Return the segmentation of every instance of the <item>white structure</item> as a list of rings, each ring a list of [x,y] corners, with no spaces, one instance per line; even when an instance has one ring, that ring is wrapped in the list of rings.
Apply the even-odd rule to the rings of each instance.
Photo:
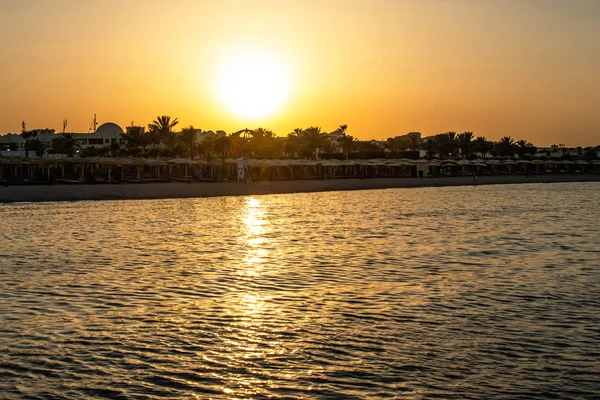
[[[14,133],[10,133],[5,135],[0,136],[0,147],[13,147],[12,151],[19,150],[25,150],[25,140],[20,134]],[[29,141],[38,139],[46,147],[52,147],[52,140],[56,137],[54,129],[36,129],[29,131],[33,134]]]
[[[118,125],[111,122],[107,122],[98,127],[95,132],[89,134],[75,133],[74,137],[78,145],[82,149],[86,149],[92,147],[107,147],[115,143],[120,145],[123,141],[122,136],[124,133],[123,129]]]

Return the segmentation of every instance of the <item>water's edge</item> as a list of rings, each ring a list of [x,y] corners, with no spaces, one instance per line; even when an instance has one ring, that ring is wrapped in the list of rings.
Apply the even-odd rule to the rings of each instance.
[[[529,177],[521,176],[481,176],[475,180],[471,177],[417,178],[388,178],[288,181],[242,183],[234,182],[210,183],[197,182],[189,183],[162,183],[103,185],[64,185],[16,186],[0,187],[0,203],[65,201],[96,200],[159,199],[216,197],[273,194],[300,193],[400,188],[437,187],[510,184],[582,182],[600,182],[600,175],[533,175]]]

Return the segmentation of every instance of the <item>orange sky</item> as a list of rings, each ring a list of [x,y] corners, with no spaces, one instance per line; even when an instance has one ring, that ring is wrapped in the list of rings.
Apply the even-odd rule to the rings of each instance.
[[[233,131],[246,127],[267,127],[283,137],[295,127],[321,126],[326,132],[348,123],[348,133],[360,139],[382,139],[416,130],[428,135],[446,131],[471,131],[494,141],[505,135],[526,139],[541,147],[559,142],[571,146],[600,145],[600,1],[492,1],[448,1],[256,0],[188,1],[86,0],[0,0],[0,134],[20,131],[21,120],[27,121],[28,128],[62,128],[62,119],[68,118],[68,130],[87,132],[95,112],[100,122],[113,121],[124,127],[133,121],[144,126],[158,115],[167,114],[178,118],[181,124],[205,129]],[[291,77],[292,91],[278,113],[259,119],[244,119],[234,115],[218,101],[212,85],[223,58],[248,49],[262,49],[277,56]]]

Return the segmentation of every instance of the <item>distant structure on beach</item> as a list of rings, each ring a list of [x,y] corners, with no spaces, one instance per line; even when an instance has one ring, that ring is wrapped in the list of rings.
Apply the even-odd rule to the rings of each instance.
[[[119,125],[111,122],[106,122],[98,127],[96,130],[90,133],[74,133],[76,132],[57,134],[54,129],[34,129],[29,131],[45,148],[52,148],[54,140],[63,135],[72,135],[79,149],[84,150],[93,147],[98,147],[109,146],[115,144],[122,145],[124,131]],[[7,149],[0,152],[0,156],[25,157],[25,151],[26,141],[21,134],[11,133],[4,135],[0,135],[0,147]]]
[[[85,134],[83,133],[75,133],[74,137],[78,145],[83,149],[85,149],[94,146],[96,147],[101,146],[108,146],[115,143],[122,144],[122,136],[124,133],[123,129],[117,124],[110,122],[106,122],[99,126],[94,132]]]

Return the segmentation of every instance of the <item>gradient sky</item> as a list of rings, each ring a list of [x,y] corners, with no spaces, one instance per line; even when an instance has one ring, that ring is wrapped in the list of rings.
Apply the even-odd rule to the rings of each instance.
[[[0,0],[0,134],[20,131],[21,120],[27,121],[28,128],[62,128],[62,119],[68,118],[68,130],[87,132],[95,112],[100,122],[113,121],[124,127],[132,121],[143,126],[162,113],[177,117],[182,125],[230,132],[247,127],[267,127],[283,137],[295,127],[321,126],[326,132],[348,123],[348,133],[360,139],[382,139],[415,130],[427,135],[448,131],[470,131],[494,141],[505,135],[532,141],[539,147],[561,142],[569,146],[600,145],[600,1],[516,0],[512,1],[288,0],[153,1],[141,0]],[[275,54],[289,69],[294,88],[278,114],[258,120],[245,120],[229,113],[217,100],[211,84],[224,56],[249,49],[263,49]]]

